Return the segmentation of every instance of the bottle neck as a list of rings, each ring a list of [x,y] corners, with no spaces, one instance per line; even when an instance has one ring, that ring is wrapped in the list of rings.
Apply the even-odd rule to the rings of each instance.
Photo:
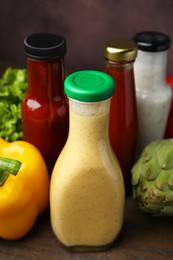
[[[133,89],[135,89],[134,76],[134,71],[133,67],[134,63],[133,61],[129,62],[119,62],[119,63],[108,60],[105,60],[105,66],[104,71],[113,77],[115,81],[116,85],[116,95],[121,95],[122,92],[125,88],[125,91],[130,91]],[[126,86],[126,88],[123,87]]]
[[[93,102],[89,103],[85,102],[79,102],[75,100],[71,99],[69,99],[70,114],[70,125],[69,136],[73,142],[74,138],[78,138],[75,140],[81,140],[82,143],[86,141],[87,142],[92,142],[94,143],[106,138],[107,140],[108,136],[108,125],[109,117],[110,103],[110,99],[104,101],[98,102]]]
[[[117,62],[106,59],[105,60],[105,67],[108,68],[112,68],[126,71],[127,70],[133,70],[133,67],[134,61],[124,62]]]
[[[134,64],[135,78],[136,84],[144,87],[145,88],[148,83],[151,85],[155,86],[157,82],[157,84],[163,84],[161,83],[165,82],[167,65],[167,51],[157,52],[146,52],[139,50],[138,53],[136,60]]]
[[[29,92],[36,97],[43,98],[47,98],[52,99],[60,96],[63,95],[63,84],[65,75],[64,68],[64,59],[62,58],[57,59],[49,61],[35,60],[28,58],[27,61],[28,82],[29,88]]]

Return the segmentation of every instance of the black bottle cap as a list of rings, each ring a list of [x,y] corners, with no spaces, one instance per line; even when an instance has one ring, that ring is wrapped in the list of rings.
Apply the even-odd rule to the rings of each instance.
[[[26,37],[24,40],[24,49],[28,57],[35,59],[44,60],[48,60],[57,58],[65,56],[66,52],[66,42],[64,37],[63,36],[50,33],[36,33]]]
[[[143,31],[145,32],[140,32],[136,34],[133,36],[133,40],[137,43],[139,51],[140,50],[150,52],[157,52],[164,51],[169,49],[171,45],[171,41],[170,37],[160,32],[150,31]]]

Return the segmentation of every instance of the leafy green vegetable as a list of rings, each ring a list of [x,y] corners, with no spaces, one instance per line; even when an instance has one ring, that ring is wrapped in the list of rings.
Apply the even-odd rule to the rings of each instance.
[[[0,136],[4,139],[9,142],[22,139],[21,113],[21,102],[23,98],[28,86],[27,81],[27,74],[26,69],[21,69],[7,68],[6,70],[0,79]]]

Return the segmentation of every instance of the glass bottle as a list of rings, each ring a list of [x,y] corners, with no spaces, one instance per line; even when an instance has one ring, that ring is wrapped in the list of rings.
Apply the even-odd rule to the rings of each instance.
[[[130,171],[135,161],[136,152],[138,136],[138,124],[137,109],[135,88],[134,79],[134,73],[133,66],[137,53],[137,47],[136,43],[131,40],[123,38],[116,38],[109,41],[105,43],[104,48],[104,55],[105,61],[104,72],[110,75],[114,78],[116,85],[116,91],[111,101],[110,112],[109,130],[110,140],[113,149],[117,157],[121,167],[123,174],[125,183],[126,193],[128,195],[131,191],[131,176]]]
[[[169,113],[171,103],[172,93],[171,89],[166,82],[167,54],[168,50],[170,47],[171,42],[169,37],[159,32],[153,32],[149,31],[147,32],[140,32],[134,35],[133,39],[138,45],[138,54],[134,66],[136,88],[137,100],[139,123],[139,133],[138,152],[138,156],[140,155],[146,145],[155,140],[160,139],[164,137],[165,130]]]
[[[173,138],[173,95],[172,97],[171,104],[168,118],[165,132],[164,138]],[[173,94],[173,75],[170,75],[166,77],[166,81],[170,87]]]
[[[57,158],[57,157],[61,151],[66,141],[68,135],[69,111],[67,100],[63,90],[64,76],[64,56],[66,52],[66,43],[63,36],[47,33],[37,33],[29,36],[24,39],[24,49],[27,55],[28,90],[22,103],[22,117],[23,139],[33,144],[39,149],[43,156],[47,165],[50,175]]]
[[[106,249],[111,245],[118,235],[123,224],[124,212],[124,184],[121,170],[110,145],[108,134],[108,127],[110,99],[114,92],[115,85],[113,79],[108,75],[102,72],[88,70],[76,72],[68,76],[65,81],[65,91],[69,99],[70,117],[70,126],[68,139],[56,163],[51,177],[50,192],[50,211],[52,228],[56,236],[61,243],[72,250],[77,251],[94,251]]]

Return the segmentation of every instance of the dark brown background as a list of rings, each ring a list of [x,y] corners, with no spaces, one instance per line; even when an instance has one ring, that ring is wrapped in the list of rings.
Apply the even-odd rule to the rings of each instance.
[[[0,64],[4,62],[10,63],[10,65],[23,67],[26,63],[26,58],[23,49],[23,41],[24,37],[32,33],[44,31],[62,34],[66,37],[68,51],[65,59],[67,71],[70,72],[83,69],[95,69],[102,70],[103,64],[103,46],[106,41],[111,38],[121,36],[131,38],[137,32],[145,30],[156,30],[168,34],[173,41],[173,1],[171,0],[110,0],[29,0],[11,0],[13,1],[0,0]],[[173,48],[169,50],[168,65],[168,74],[173,74]]]

